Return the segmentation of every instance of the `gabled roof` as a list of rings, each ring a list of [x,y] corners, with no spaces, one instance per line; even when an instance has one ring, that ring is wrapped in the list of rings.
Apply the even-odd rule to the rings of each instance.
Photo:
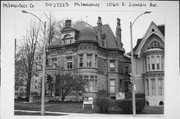
[[[165,29],[164,25],[158,26],[153,22],[152,21],[148,29],[142,39],[138,39],[137,42],[136,46],[133,48],[134,54],[140,56],[141,49],[142,49],[147,39],[153,34],[157,35],[158,36],[164,41],[164,30],[165,32],[164,27]]]
[[[141,39],[138,39],[136,45],[133,49],[134,52],[138,47],[141,41],[142,41],[142,37]]]
[[[105,33],[106,37],[105,36],[106,48],[114,48],[118,49],[118,44],[116,40],[115,36],[112,31],[109,25],[108,24],[104,24],[103,26],[102,24],[102,33]],[[97,33],[97,26],[94,27],[96,31]]]
[[[158,25],[158,27],[162,34],[165,35],[165,26],[163,25]]]

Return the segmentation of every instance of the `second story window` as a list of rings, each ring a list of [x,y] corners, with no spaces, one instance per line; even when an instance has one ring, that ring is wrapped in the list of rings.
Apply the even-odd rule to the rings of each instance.
[[[52,57],[51,59],[52,65],[57,66],[57,57]]]
[[[151,70],[150,69],[150,59],[148,55],[147,60],[147,71]]]
[[[147,65],[147,71],[155,71],[155,70],[159,71],[163,70],[163,66],[164,62],[163,64],[163,58],[162,57],[164,56],[158,55],[150,55],[152,56],[147,56],[147,63],[146,61]]]
[[[91,67],[92,65],[92,54],[87,54],[87,67]]]
[[[80,54],[79,57],[79,67],[83,67],[83,54]]]
[[[159,69],[160,71],[160,56],[155,57],[157,58],[157,59],[156,65],[158,66],[156,66],[158,71]]]
[[[129,69],[126,65],[125,70],[125,74],[128,75]]]
[[[164,59],[162,55],[161,58],[161,69],[164,70]]]
[[[115,61],[114,60],[110,60],[110,66],[109,64],[110,68],[110,71],[115,71]]]
[[[97,58],[98,58],[96,54],[95,55],[95,67],[97,67]]]
[[[67,69],[72,69],[72,56],[68,56],[70,57],[67,57]]]
[[[151,56],[152,66],[152,70],[155,70],[155,60],[154,56]]]

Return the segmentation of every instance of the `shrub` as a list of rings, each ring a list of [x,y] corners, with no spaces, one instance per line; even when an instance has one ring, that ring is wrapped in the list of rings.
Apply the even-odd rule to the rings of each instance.
[[[136,94],[136,98],[145,98],[145,94]]]
[[[107,91],[105,90],[99,90],[97,93],[97,97],[108,97],[109,96]]]
[[[117,100],[116,102],[118,106],[118,107],[122,109],[124,113],[129,114],[133,112],[132,105],[132,98],[127,98],[129,99]],[[145,99],[143,98],[136,98],[136,113],[140,113],[144,110],[145,104]]]
[[[99,90],[97,93],[97,97],[95,101],[95,103],[98,107],[101,113],[107,113],[108,111],[109,106],[111,102],[109,98],[108,93],[106,90]]]
[[[134,96],[137,98],[145,98],[145,94],[139,94],[139,93]],[[132,92],[128,92],[127,94],[126,92],[125,98],[132,98]]]
[[[107,113],[108,111],[109,106],[110,102],[110,99],[107,97],[97,97],[96,100],[96,105],[98,106],[101,113]]]

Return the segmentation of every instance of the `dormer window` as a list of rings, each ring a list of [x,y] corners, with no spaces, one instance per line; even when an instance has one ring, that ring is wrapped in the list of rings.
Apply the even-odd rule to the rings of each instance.
[[[63,36],[62,41],[63,39],[63,44],[71,44],[73,39],[74,38],[70,35],[72,34],[67,34]]]
[[[65,34],[63,39],[67,39],[72,37],[71,36],[70,34],[66,34],[66,36]]]

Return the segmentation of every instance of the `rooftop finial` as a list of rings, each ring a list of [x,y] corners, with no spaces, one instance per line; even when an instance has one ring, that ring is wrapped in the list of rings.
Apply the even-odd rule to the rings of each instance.
[[[101,17],[98,17],[98,21],[97,24],[102,24]]]

